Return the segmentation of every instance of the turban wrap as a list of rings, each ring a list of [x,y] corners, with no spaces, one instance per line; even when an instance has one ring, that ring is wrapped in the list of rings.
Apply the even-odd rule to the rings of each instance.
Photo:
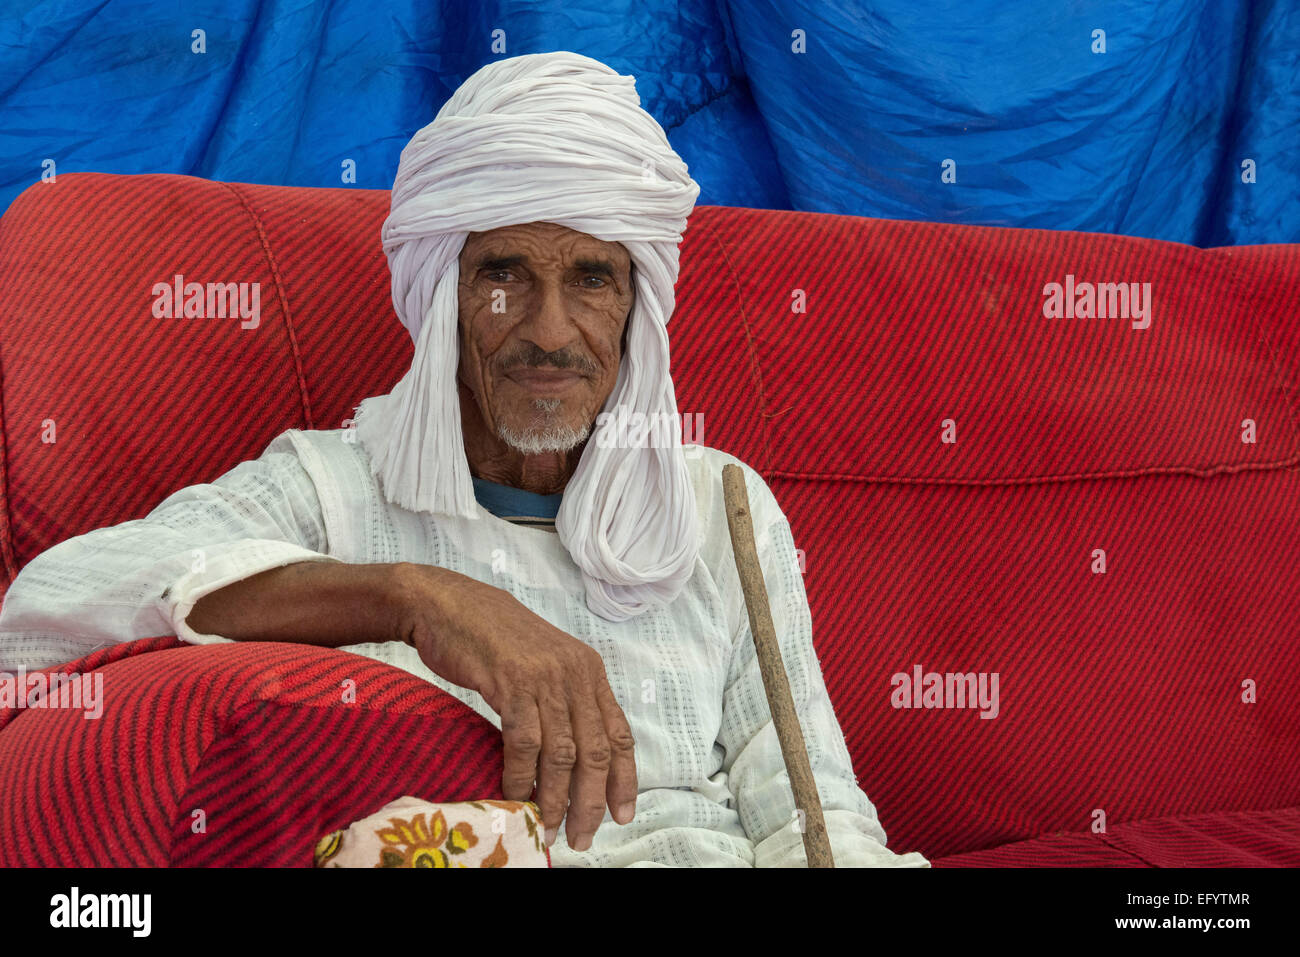
[[[666,328],[675,304],[679,243],[700,190],[658,123],[641,107],[634,80],[587,56],[558,52],[513,57],[488,64],[469,77],[403,149],[382,234],[396,314],[416,343],[411,369],[388,394],[364,399],[355,416],[356,437],[370,454],[372,469],[387,499],[410,510],[476,517],[476,502],[463,438],[457,385],[459,256],[469,233],[534,222],[551,222],[625,247],[633,263],[634,299],[616,381],[563,495],[556,522],[558,536],[583,575],[589,610],[611,621],[621,621],[676,598],[692,573],[699,548],[695,499],[678,428],[664,429],[672,439],[632,443],[608,429],[640,412],[647,422],[678,423]]]

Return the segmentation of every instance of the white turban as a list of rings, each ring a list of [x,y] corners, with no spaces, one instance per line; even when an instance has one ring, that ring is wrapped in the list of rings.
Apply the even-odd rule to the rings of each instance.
[[[556,519],[557,534],[584,576],[588,608],[608,620],[620,621],[675,598],[691,575],[698,552],[696,506],[678,428],[668,429],[673,441],[630,443],[600,431],[639,411],[647,422],[678,423],[665,324],[674,310],[679,244],[700,189],[655,119],[641,108],[634,79],[582,54],[558,52],[513,57],[488,64],[468,78],[402,152],[381,237],[391,273],[392,299],[397,315],[416,343],[411,369],[387,395],[368,398],[359,405],[354,426],[386,498],[406,509],[474,517],[475,497],[462,433],[458,389],[458,259],[469,233],[534,222],[555,223],[626,248],[633,262],[635,298],[615,387],[568,483]]]

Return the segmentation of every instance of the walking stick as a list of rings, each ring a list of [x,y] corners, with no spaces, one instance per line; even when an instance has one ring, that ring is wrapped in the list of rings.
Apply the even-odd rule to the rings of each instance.
[[[757,554],[744,475],[740,467],[728,463],[723,469],[724,500],[735,559],[749,618],[764,686],[792,789],[796,808],[804,813],[803,842],[809,868],[833,868],[834,864],[819,797],[780,652],[760,563]]]

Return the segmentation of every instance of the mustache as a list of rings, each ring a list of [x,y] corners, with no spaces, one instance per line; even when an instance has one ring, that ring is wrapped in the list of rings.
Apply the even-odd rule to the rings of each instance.
[[[530,343],[531,348],[520,349],[501,360],[498,367],[500,371],[509,371],[521,368],[530,368],[549,367],[557,369],[572,370],[590,377],[596,373],[595,364],[585,357],[568,350],[559,350],[549,353]]]

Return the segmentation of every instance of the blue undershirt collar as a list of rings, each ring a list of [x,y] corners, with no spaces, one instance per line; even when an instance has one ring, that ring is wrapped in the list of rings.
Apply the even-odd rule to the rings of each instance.
[[[558,513],[563,496],[562,492],[549,495],[540,494],[471,476],[476,498],[480,505],[496,516],[504,518],[526,517],[554,519]]]

